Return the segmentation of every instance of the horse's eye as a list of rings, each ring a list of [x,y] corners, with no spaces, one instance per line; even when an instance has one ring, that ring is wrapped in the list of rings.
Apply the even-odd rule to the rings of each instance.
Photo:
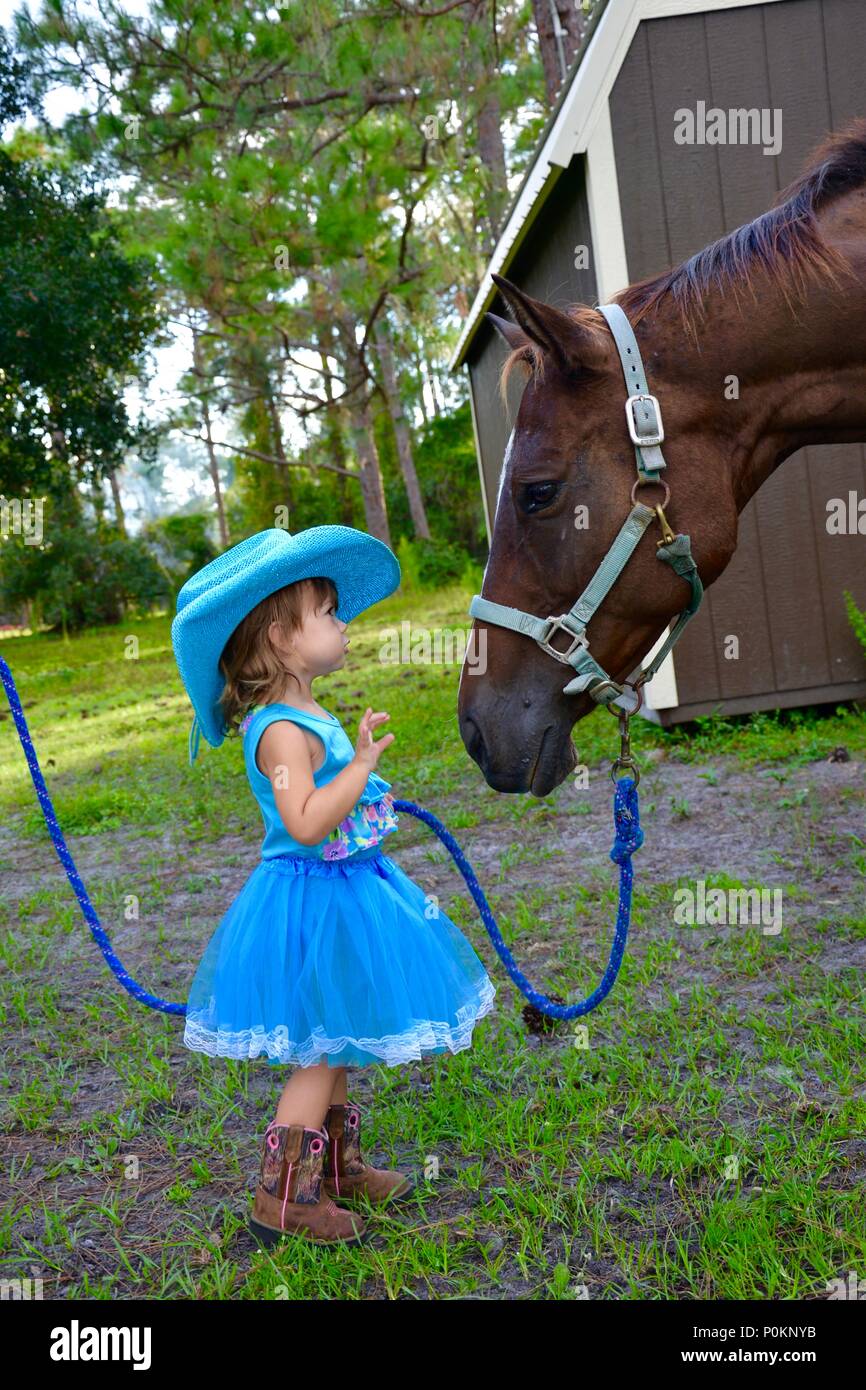
[[[525,484],[522,490],[520,498],[520,504],[523,511],[527,513],[533,513],[550,505],[558,494],[561,487],[560,483],[556,481],[548,481]]]

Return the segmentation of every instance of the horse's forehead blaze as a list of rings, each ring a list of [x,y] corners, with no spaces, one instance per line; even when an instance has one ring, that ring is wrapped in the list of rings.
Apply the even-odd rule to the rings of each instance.
[[[516,425],[512,429],[508,439],[501,469],[499,479],[494,517],[494,526],[495,521],[498,516],[499,506],[505,476],[512,454],[516,430]]]

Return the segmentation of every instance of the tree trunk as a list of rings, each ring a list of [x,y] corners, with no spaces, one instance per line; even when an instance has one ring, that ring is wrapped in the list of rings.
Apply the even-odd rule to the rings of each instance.
[[[425,361],[425,370],[428,383],[435,416],[438,418],[444,413],[444,409],[438,389],[438,383],[430,363]]]
[[[381,315],[376,321],[374,328],[375,339],[382,371],[384,392],[394,429],[399,460],[406,490],[415,534],[430,539],[430,531],[413,457],[409,430],[404,411],[396,373],[390,331]]]
[[[488,256],[492,255],[497,241],[503,216],[508,200],[508,191],[504,148],[501,129],[501,117],[499,97],[493,79],[489,79],[481,106],[477,113],[478,151],[488,173],[489,181],[485,212],[487,229],[485,249]]]
[[[49,420],[50,456],[57,465],[55,470],[56,480],[52,487],[52,507],[57,506],[71,507],[79,518],[82,512],[82,500],[77,481],[69,465],[67,440],[63,430],[55,424],[56,414],[52,408]]]
[[[293,504],[290,468],[285,454],[283,428],[278,401],[282,379],[282,369],[280,365],[273,366],[255,340],[251,340],[243,356],[243,368],[253,394],[261,397],[269,436],[264,452],[268,452],[278,460],[275,466],[277,486],[282,495],[278,498],[286,507],[291,518]]]
[[[487,256],[492,255],[498,236],[500,224],[509,196],[498,87],[499,77],[494,51],[490,45],[482,49],[474,48],[469,60],[473,81],[478,152],[488,176],[488,188],[484,213],[485,226],[484,249]],[[466,25],[490,28],[489,0],[472,0],[466,14]]]
[[[93,478],[91,486],[91,499],[94,511],[97,532],[101,534],[103,528],[105,507],[105,498],[101,478]]]
[[[391,547],[390,534],[382,475],[373,432],[369,400],[356,397],[351,406],[351,431],[354,448],[360,468],[360,480],[367,532]]]
[[[125,537],[127,534],[116,469],[112,469],[108,475],[114,504],[116,524],[118,531]]]
[[[266,388],[266,403],[273,436],[273,451],[280,462],[278,466],[278,473],[281,484],[285,490],[285,501],[291,516],[291,495],[290,472],[284,448],[282,423],[273,393],[272,382],[268,380]]]
[[[571,0],[532,0],[532,5],[544,73],[547,103],[551,109],[555,103],[564,79],[573,62],[584,35],[589,17]]]
[[[224,548],[228,547],[229,540],[216,455],[212,434],[210,414],[207,393],[208,378],[205,369],[200,337],[197,331],[193,327],[194,363],[196,375],[202,384],[200,400],[202,418],[205,429],[205,440],[208,457],[209,472],[213,483],[221,543]]]
[[[413,362],[417,379],[419,384],[418,398],[418,403],[425,426],[429,424],[430,418],[424,391],[424,383],[425,375],[423,359],[419,351],[413,354]]]
[[[341,422],[343,414],[342,408],[335,402],[330,371],[325,351],[320,351],[320,357],[325,396],[329,402],[325,415],[323,429],[329,459],[336,467],[346,468],[346,453]],[[340,524],[351,526],[353,519],[352,501],[348,492],[348,480],[343,473],[336,474],[339,503]]]

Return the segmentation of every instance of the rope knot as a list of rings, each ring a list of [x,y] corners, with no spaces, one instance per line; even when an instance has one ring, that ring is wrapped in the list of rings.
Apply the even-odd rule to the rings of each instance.
[[[617,781],[614,805],[615,839],[609,856],[614,863],[621,865],[627,862],[644,841],[644,833],[640,825],[637,786],[632,778],[625,777]]]

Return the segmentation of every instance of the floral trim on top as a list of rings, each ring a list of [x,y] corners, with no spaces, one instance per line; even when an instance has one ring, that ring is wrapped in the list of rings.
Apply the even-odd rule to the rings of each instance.
[[[344,859],[359,850],[368,848],[379,843],[385,836],[398,828],[399,822],[397,814],[393,808],[393,796],[386,792],[379,800],[363,804],[359,801],[353,810],[332,832],[321,857],[327,861]]]
[[[239,734],[244,735],[254,715],[259,707],[255,705],[247,714],[238,726]]]

